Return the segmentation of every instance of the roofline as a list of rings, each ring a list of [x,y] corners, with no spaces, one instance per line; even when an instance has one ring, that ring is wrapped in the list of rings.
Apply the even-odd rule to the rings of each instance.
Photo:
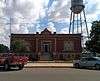
[[[17,34],[11,33],[11,35],[45,35],[43,34]],[[81,35],[81,33],[77,33],[79,34],[47,34],[50,35]]]

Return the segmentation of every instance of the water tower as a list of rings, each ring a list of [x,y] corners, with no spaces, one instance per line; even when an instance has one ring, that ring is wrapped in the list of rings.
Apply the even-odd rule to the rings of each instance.
[[[85,12],[84,7],[85,9],[85,5],[83,4],[83,0],[71,0],[71,9],[70,7],[71,11],[70,20],[69,33],[70,34],[78,33],[82,33],[83,35],[83,26],[82,28],[83,24],[84,23],[85,29],[87,34],[85,35],[89,36],[89,34],[87,24]],[[83,21],[84,18],[84,22]]]

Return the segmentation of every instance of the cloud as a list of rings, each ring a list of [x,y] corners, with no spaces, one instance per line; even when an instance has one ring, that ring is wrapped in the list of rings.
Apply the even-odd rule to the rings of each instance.
[[[86,13],[88,14],[92,14],[96,12],[97,10],[98,3],[93,1],[93,0],[92,1],[90,0],[87,2],[89,3],[85,5]],[[92,6],[91,7],[91,5],[92,5]]]
[[[3,4],[1,5],[0,6],[0,15],[1,17],[4,16],[6,17],[6,19],[2,19],[3,21],[0,21],[2,24],[3,22],[4,20],[8,22],[9,24],[9,20],[5,20],[10,17],[12,18],[12,26],[11,24],[12,28],[10,29],[12,29],[12,33],[29,33],[31,29],[31,28],[30,24],[34,23],[32,24],[36,23],[37,19],[39,19],[40,14],[42,17],[43,15],[44,9],[43,7],[47,5],[47,2],[44,0],[36,0],[38,1],[32,0],[26,0],[28,1],[24,0],[6,0],[6,4],[5,5],[3,0],[1,2],[0,0],[0,4]],[[8,25],[3,24],[1,28],[0,26],[0,30],[2,30],[1,34],[0,32],[0,38],[1,36],[2,40],[0,40],[0,43],[3,43],[3,44],[8,45],[9,43],[9,34],[10,36],[9,27],[10,27],[8,23]],[[42,12],[42,14],[39,13]],[[5,41],[4,44],[3,41],[4,41]],[[34,28],[34,25],[33,26]]]
[[[61,29],[62,30],[58,33],[62,34],[66,34],[70,32],[69,31],[68,27]]]
[[[49,12],[49,18],[54,21],[58,20],[59,19],[68,18],[69,16],[70,4],[69,6],[70,2],[69,0],[57,0],[59,1],[55,1],[53,5],[52,4],[53,10],[52,8],[48,10],[51,10],[47,12]]]
[[[47,27],[49,31],[53,32],[51,33],[56,32],[56,28],[54,27],[54,23],[50,22],[48,23],[48,27]]]

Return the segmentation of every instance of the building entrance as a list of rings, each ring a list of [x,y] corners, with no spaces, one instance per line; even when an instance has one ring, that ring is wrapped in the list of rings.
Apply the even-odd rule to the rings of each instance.
[[[44,53],[49,53],[50,51],[50,45],[49,44],[45,44],[44,43],[43,48]]]
[[[41,48],[42,54],[41,55],[41,59],[39,60],[52,60],[52,56],[51,47],[51,43],[49,42],[43,42]]]

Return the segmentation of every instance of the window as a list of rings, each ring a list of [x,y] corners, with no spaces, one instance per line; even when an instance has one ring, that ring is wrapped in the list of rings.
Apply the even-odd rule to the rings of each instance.
[[[81,61],[87,61],[89,59],[85,58],[81,58]]]
[[[50,52],[50,45],[48,44],[43,44],[43,52],[47,52],[46,53]]]
[[[96,61],[96,59],[94,58],[88,58],[88,61]]]
[[[48,52],[49,51],[47,43],[46,45],[45,43],[44,48],[45,52]]]
[[[64,51],[73,51],[74,50],[74,46],[73,41],[64,41]]]

